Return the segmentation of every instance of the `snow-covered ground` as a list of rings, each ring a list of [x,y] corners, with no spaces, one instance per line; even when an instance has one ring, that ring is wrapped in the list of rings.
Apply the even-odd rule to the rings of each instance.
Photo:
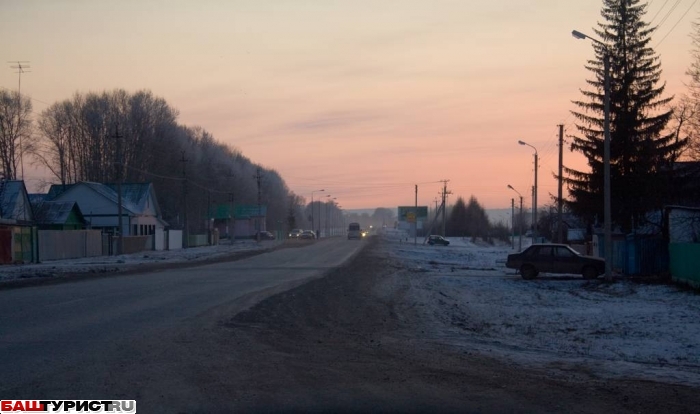
[[[431,334],[434,339],[508,359],[526,365],[593,372],[601,376],[641,378],[700,386],[700,295],[665,285],[653,285],[624,281],[607,284],[602,280],[588,281],[577,275],[540,275],[536,280],[526,281],[504,264],[507,254],[512,252],[510,246],[475,245],[471,241],[452,238],[450,246],[440,246],[414,245],[412,238],[401,240],[399,233],[384,234],[386,253],[404,263],[410,270],[413,300],[439,322]]]
[[[104,273],[136,268],[140,265],[144,265],[156,263],[178,263],[213,259],[239,252],[264,249],[272,247],[280,243],[279,241],[263,241],[259,243],[253,240],[237,240],[232,243],[218,245],[163,251],[149,251],[132,254],[116,256],[102,256],[86,258],[48,261],[36,264],[10,265],[0,266],[0,282],[10,280],[43,277],[53,277],[68,273]]]

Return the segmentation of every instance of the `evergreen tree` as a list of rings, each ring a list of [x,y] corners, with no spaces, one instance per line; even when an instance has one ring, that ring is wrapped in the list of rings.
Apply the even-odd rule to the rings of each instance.
[[[467,232],[467,214],[465,202],[460,196],[452,208],[448,219],[446,223],[446,232],[448,236],[461,237],[469,235]]]
[[[662,208],[668,197],[671,164],[686,140],[677,140],[674,132],[664,132],[673,112],[667,107],[673,97],[662,97],[666,84],[660,84],[661,68],[659,58],[649,45],[654,28],[642,20],[647,4],[640,4],[640,0],[605,0],[601,14],[604,20],[594,31],[605,46],[594,43],[596,57],[585,67],[593,73],[593,79],[587,81],[593,90],[581,90],[585,100],[575,101],[581,112],[571,111],[578,121],[576,126],[577,134],[572,136],[571,149],[582,153],[588,160],[589,172],[565,168],[566,175],[564,179],[569,188],[570,198],[567,203],[570,210],[592,223],[596,217],[600,223],[603,217],[604,151],[604,59],[607,52],[610,56],[610,119],[611,141],[610,152],[612,221],[626,230],[643,223],[648,212]]]
[[[466,220],[467,234],[474,239],[480,237],[485,240],[486,240],[489,235],[490,225],[485,209],[480,205],[476,197],[471,196],[466,209]]]

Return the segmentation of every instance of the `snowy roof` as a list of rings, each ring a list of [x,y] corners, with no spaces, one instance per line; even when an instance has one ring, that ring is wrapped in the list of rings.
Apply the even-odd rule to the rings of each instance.
[[[61,202],[55,201],[38,201],[33,204],[34,217],[37,224],[65,224],[69,217],[72,210],[75,209],[78,216],[82,219],[82,214],[77,204],[72,201]]]
[[[16,211],[18,202],[20,202],[26,193],[26,189],[22,180],[0,180],[0,218],[15,219],[18,217],[10,217]]]
[[[122,198],[132,203],[137,206],[140,206],[145,197],[147,197],[150,191],[151,183],[123,183],[121,186]],[[118,189],[117,184],[113,183],[107,183],[103,184],[110,189],[116,194]]]
[[[48,198],[48,194],[36,193],[32,193],[34,194],[28,194],[28,196],[30,203],[34,204],[39,202],[46,201]]]
[[[50,187],[47,197],[48,200],[53,200],[60,195],[77,185],[83,185],[87,186],[93,190],[114,203],[118,203],[118,194],[116,190],[116,184],[106,184],[91,182],[81,182],[73,184],[55,184]],[[123,208],[133,213],[138,213],[140,210],[140,201],[143,194],[147,193],[150,183],[144,183],[142,184],[122,184],[122,204]],[[145,190],[140,187],[143,186]]]

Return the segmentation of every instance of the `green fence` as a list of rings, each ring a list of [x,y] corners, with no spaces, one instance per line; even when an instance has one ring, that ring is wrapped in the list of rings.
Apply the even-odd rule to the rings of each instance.
[[[671,276],[674,281],[688,284],[696,288],[700,288],[700,243],[669,243],[670,265]]]

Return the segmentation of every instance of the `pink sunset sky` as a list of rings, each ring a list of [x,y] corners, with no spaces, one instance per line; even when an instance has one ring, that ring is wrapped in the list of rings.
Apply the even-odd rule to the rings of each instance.
[[[571,37],[573,28],[593,36],[603,1],[519,0],[468,1],[464,0],[372,0],[70,1],[6,1],[0,2],[0,32],[2,61],[30,61],[31,72],[22,76],[22,93],[34,99],[34,113],[39,113],[51,103],[71,97],[75,93],[123,88],[131,92],[147,88],[180,111],[179,123],[206,128],[219,141],[234,146],[254,162],[278,171],[292,190],[310,200],[312,191],[323,188],[345,209],[414,204],[414,185],[419,184],[418,203],[433,206],[443,179],[449,180],[450,200],[473,195],[487,208],[508,208],[515,193],[506,187],[511,183],[530,206],[530,189],[534,182],[533,149],[516,144],[520,139],[536,147],[540,156],[538,205],[550,203],[549,194],[557,193],[558,124],[564,124],[566,133],[574,133],[571,101],[579,98],[589,76],[583,65],[594,56],[592,43]],[[691,62],[691,22],[697,19],[697,0],[651,1],[645,19],[659,27],[651,42],[661,60],[668,96],[685,93],[686,71]],[[9,62],[0,72],[0,87],[16,91],[17,75]],[[565,145],[564,164],[584,169],[585,161]],[[48,174],[31,168],[24,173],[29,189]]]

